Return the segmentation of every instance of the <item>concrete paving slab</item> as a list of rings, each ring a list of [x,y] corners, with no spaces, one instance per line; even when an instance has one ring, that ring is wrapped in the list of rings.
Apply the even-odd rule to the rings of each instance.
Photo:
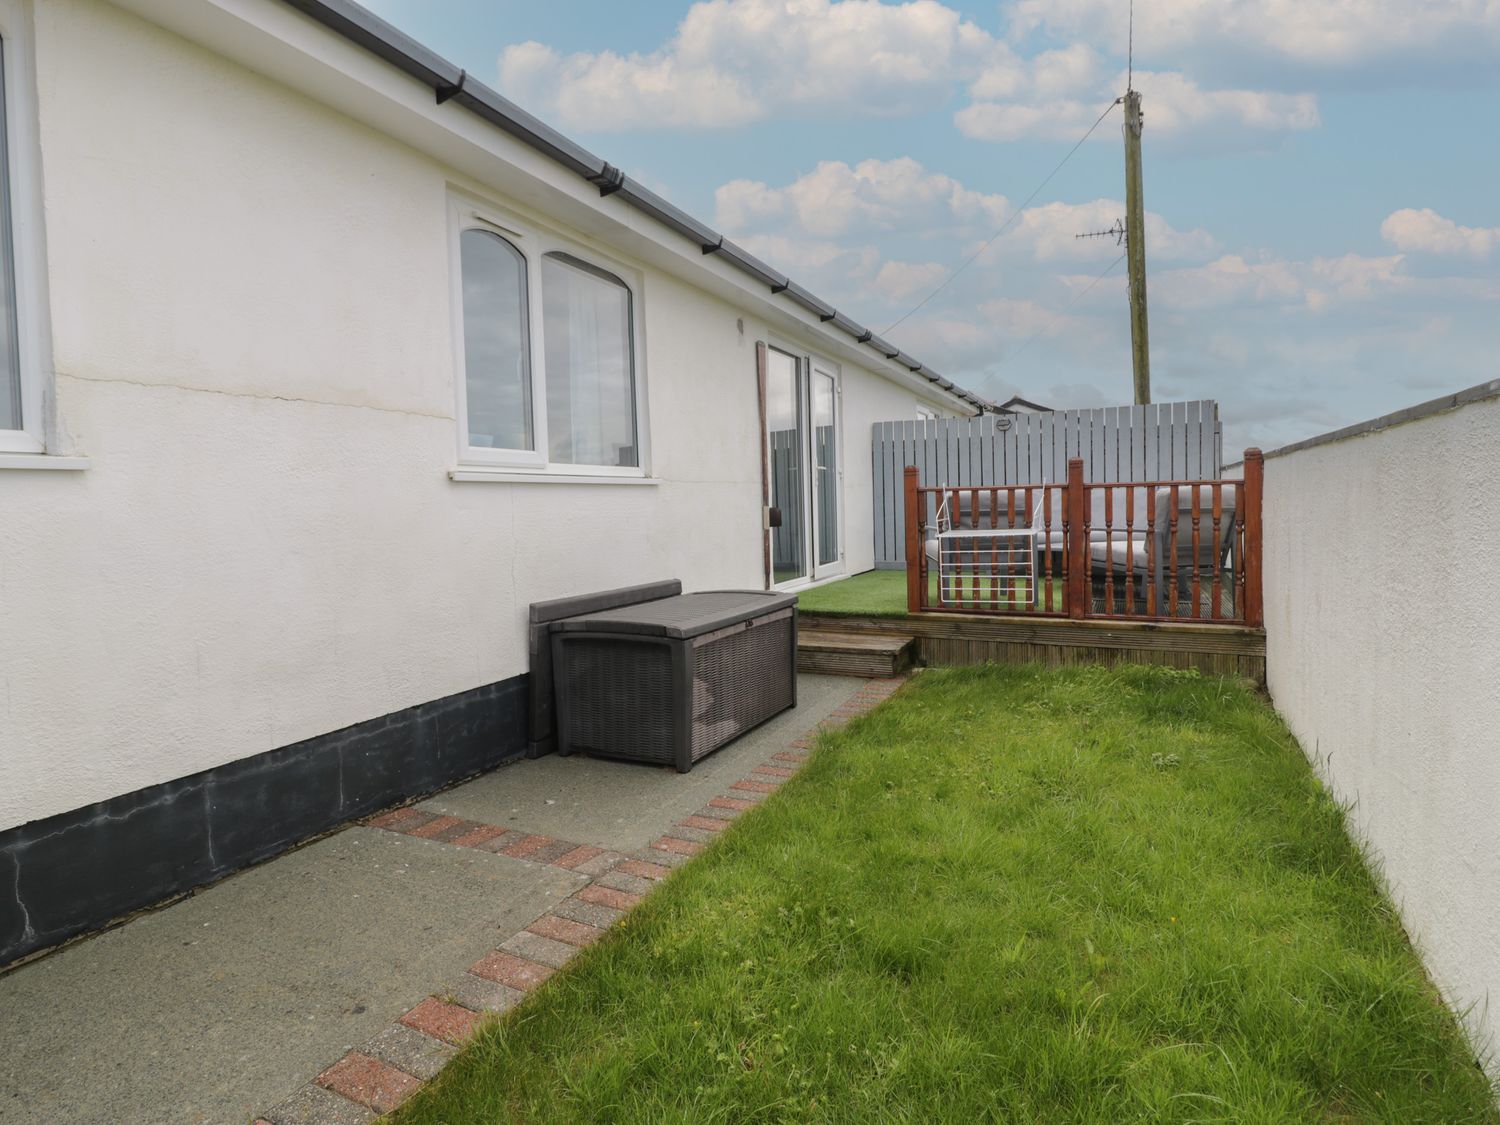
[[[420,809],[630,853],[643,848],[747,774],[757,765],[820,722],[857,693],[866,681],[847,677],[799,675],[797,707],[778,716],[698,763],[689,774],[678,774],[675,769],[583,757],[554,755],[510,764],[421,803]]]
[[[348,1049],[367,1042],[431,992],[463,983],[465,968],[587,882],[586,876],[485,852],[356,826],[227,880],[200,894],[0,977],[0,1121],[8,1123],[243,1123],[294,1094]]]
[[[407,1026],[396,1024],[385,1029],[362,1048],[365,1054],[396,1067],[408,1074],[424,1080],[431,1080],[458,1051],[458,1047],[434,1038]]]

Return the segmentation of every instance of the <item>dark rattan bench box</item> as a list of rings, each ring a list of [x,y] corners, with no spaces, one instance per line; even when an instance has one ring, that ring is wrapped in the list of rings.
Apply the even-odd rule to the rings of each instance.
[[[796,703],[796,598],[792,595],[752,591],[718,591],[687,594],[566,618],[552,624],[551,639],[559,750],[671,765],[686,773],[702,757]]]

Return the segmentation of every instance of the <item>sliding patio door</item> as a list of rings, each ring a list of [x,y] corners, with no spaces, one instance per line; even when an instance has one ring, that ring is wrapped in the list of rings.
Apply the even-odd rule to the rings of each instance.
[[[792,585],[842,572],[843,566],[841,527],[842,452],[839,437],[839,382],[833,366],[769,347],[766,367],[767,431],[766,436],[773,524],[770,534],[774,585]]]

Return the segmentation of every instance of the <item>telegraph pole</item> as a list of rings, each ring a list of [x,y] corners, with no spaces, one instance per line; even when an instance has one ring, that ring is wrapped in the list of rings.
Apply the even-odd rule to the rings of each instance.
[[[1126,176],[1126,205],[1125,240],[1130,310],[1134,394],[1135,404],[1142,405],[1150,403],[1150,382],[1141,148],[1142,113],[1140,93],[1128,88],[1124,98],[1124,133]]]

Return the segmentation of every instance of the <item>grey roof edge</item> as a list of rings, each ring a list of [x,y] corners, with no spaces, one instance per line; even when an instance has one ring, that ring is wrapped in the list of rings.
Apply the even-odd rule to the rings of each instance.
[[[866,343],[874,336],[869,330],[841,312],[835,311],[834,315],[829,320],[830,324],[851,337],[858,343]]]
[[[788,277],[749,253],[726,237],[722,242],[719,251],[722,257],[735,264],[738,268],[765,283],[776,293],[786,290],[791,284]]]
[[[623,177],[618,192],[621,199],[672,229],[696,242],[702,251],[707,253],[719,250],[724,242],[723,235],[695,219],[660,196],[628,177]]]
[[[463,78],[463,70],[428,49],[361,5],[350,0],[285,0],[289,5],[414,77],[437,88],[457,86]]]
[[[1500,398],[1500,379],[1489,381],[1397,411],[1335,430],[1265,452],[1263,457],[1270,459],[1356,437],[1378,432],[1454,410],[1481,401]],[[1242,463],[1237,461],[1227,467]]]
[[[795,282],[789,282],[785,292],[786,297],[826,321],[832,318],[836,313],[835,309]]]
[[[455,102],[484,120],[508,133],[584,178],[592,181],[603,176],[608,166],[605,161],[570,140],[484,84],[465,74],[458,88],[449,95]]]
[[[599,187],[602,195],[618,194],[625,203],[698,243],[704,253],[717,253],[731,266],[834,326],[889,361],[895,362],[980,411],[993,410],[995,404],[954,384],[892,346],[782,274],[603,160],[352,0],[283,0],[287,5],[432,88],[439,102],[452,101]]]

